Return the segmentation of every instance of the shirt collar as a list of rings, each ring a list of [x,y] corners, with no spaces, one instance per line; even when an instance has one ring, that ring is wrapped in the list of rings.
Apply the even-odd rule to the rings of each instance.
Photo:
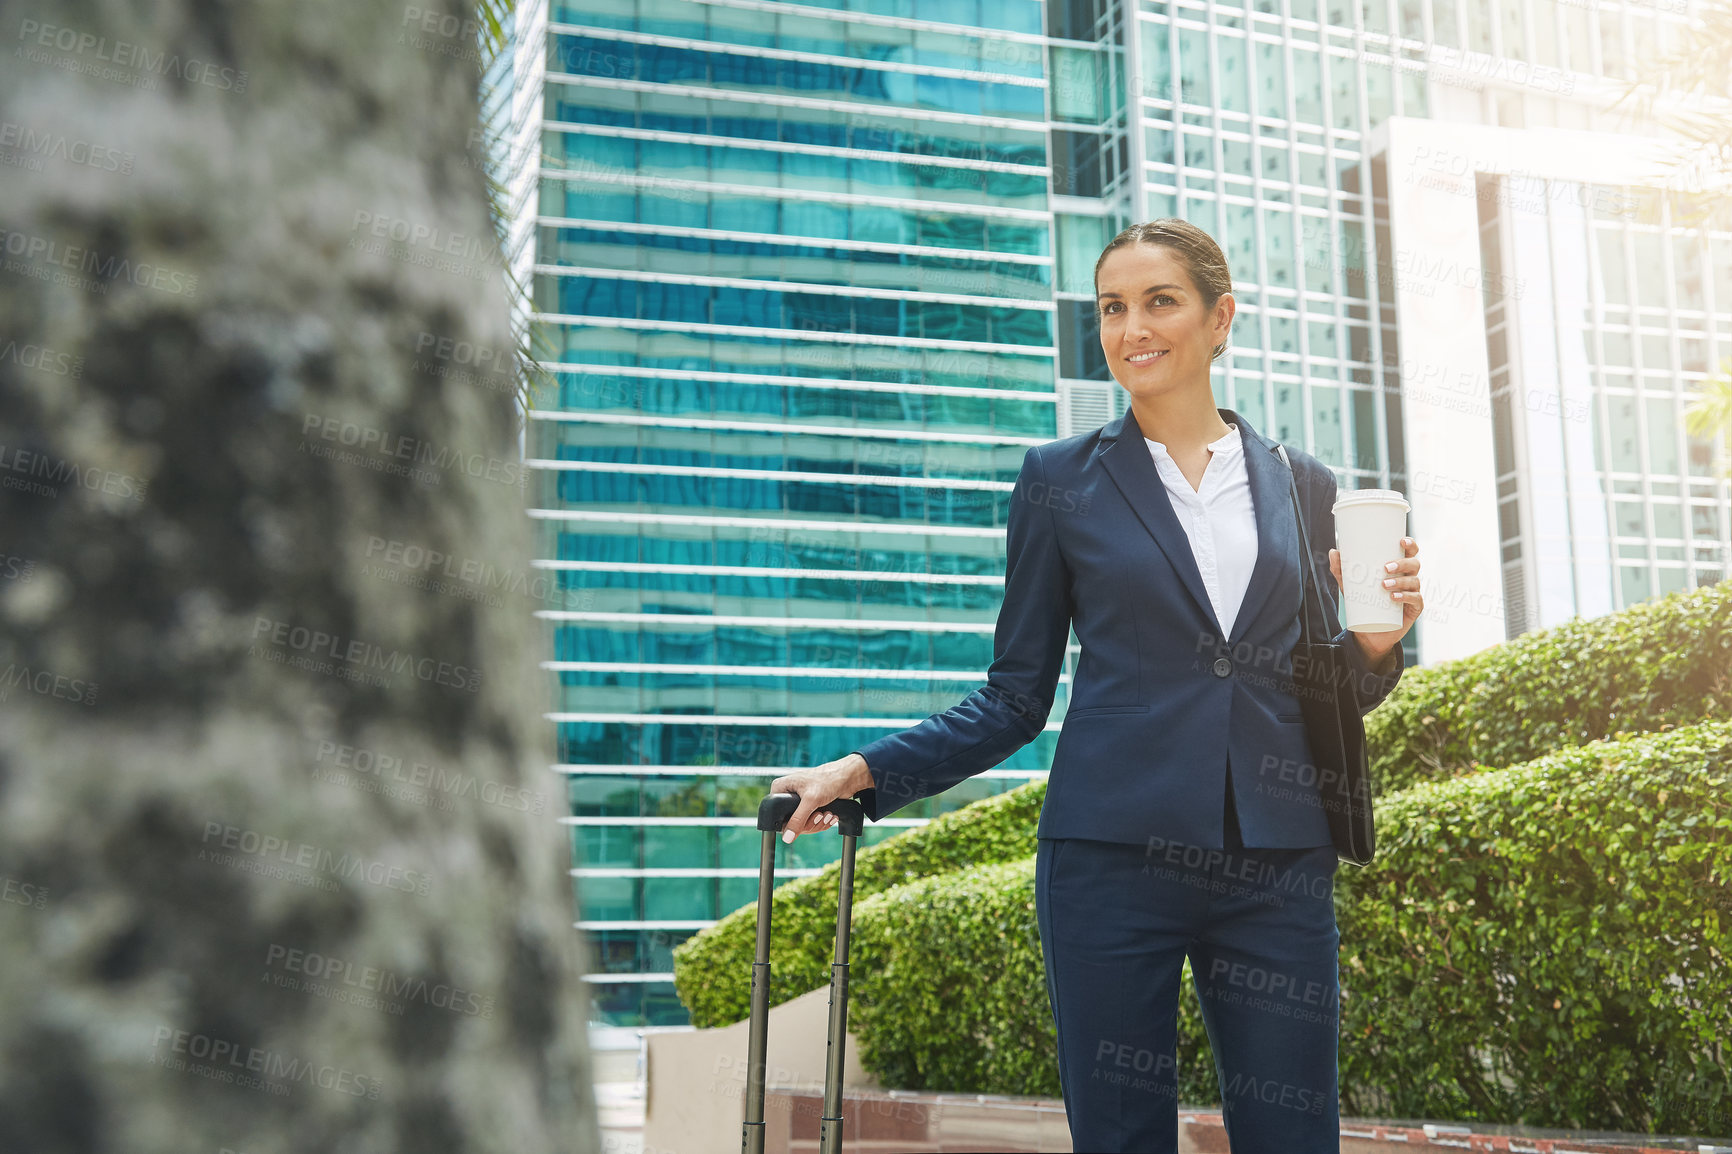
[[[1242,449],[1242,434],[1237,424],[1229,422],[1229,433],[1205,446],[1212,452],[1234,452]],[[1152,451],[1159,457],[1170,459],[1171,455],[1161,442],[1144,437]]]

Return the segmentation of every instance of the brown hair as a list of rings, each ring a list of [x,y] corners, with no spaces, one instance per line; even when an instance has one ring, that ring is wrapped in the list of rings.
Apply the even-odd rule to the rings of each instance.
[[[1204,230],[1184,219],[1169,217],[1127,227],[1111,240],[1103,250],[1094,269],[1097,292],[1099,271],[1107,256],[1115,250],[1133,244],[1144,243],[1164,246],[1175,253],[1202,297],[1206,312],[1213,310],[1222,295],[1232,291],[1232,281],[1225,257],[1215,240]],[[1219,359],[1229,347],[1230,331],[1229,339],[1214,348],[1211,359]]]

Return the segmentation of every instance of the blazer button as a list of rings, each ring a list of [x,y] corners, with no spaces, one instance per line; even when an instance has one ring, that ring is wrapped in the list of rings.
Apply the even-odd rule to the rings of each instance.
[[[1228,677],[1232,670],[1232,665],[1230,660],[1226,657],[1218,657],[1213,665],[1213,672],[1220,677]]]

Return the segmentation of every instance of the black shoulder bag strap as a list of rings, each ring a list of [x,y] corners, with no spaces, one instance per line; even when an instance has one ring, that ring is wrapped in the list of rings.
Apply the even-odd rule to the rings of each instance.
[[[1311,750],[1316,762],[1318,792],[1339,859],[1352,864],[1368,865],[1376,851],[1369,767],[1362,714],[1354,684],[1355,673],[1344,645],[1356,643],[1350,636],[1341,643],[1313,636],[1309,603],[1315,598],[1318,621],[1327,621],[1302,507],[1298,497],[1296,475],[1284,446],[1277,443],[1277,452],[1289,469],[1291,493],[1299,530],[1302,556],[1300,617],[1302,634],[1294,652],[1294,677]]]

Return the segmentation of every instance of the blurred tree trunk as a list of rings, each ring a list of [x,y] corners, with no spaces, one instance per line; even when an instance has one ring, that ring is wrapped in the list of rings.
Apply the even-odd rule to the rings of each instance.
[[[537,657],[541,650],[509,373],[510,326],[473,134],[477,122],[474,12],[463,5],[269,4],[29,0],[0,10],[0,736],[0,1150],[279,1154],[589,1151],[598,1147],[577,939]]]

